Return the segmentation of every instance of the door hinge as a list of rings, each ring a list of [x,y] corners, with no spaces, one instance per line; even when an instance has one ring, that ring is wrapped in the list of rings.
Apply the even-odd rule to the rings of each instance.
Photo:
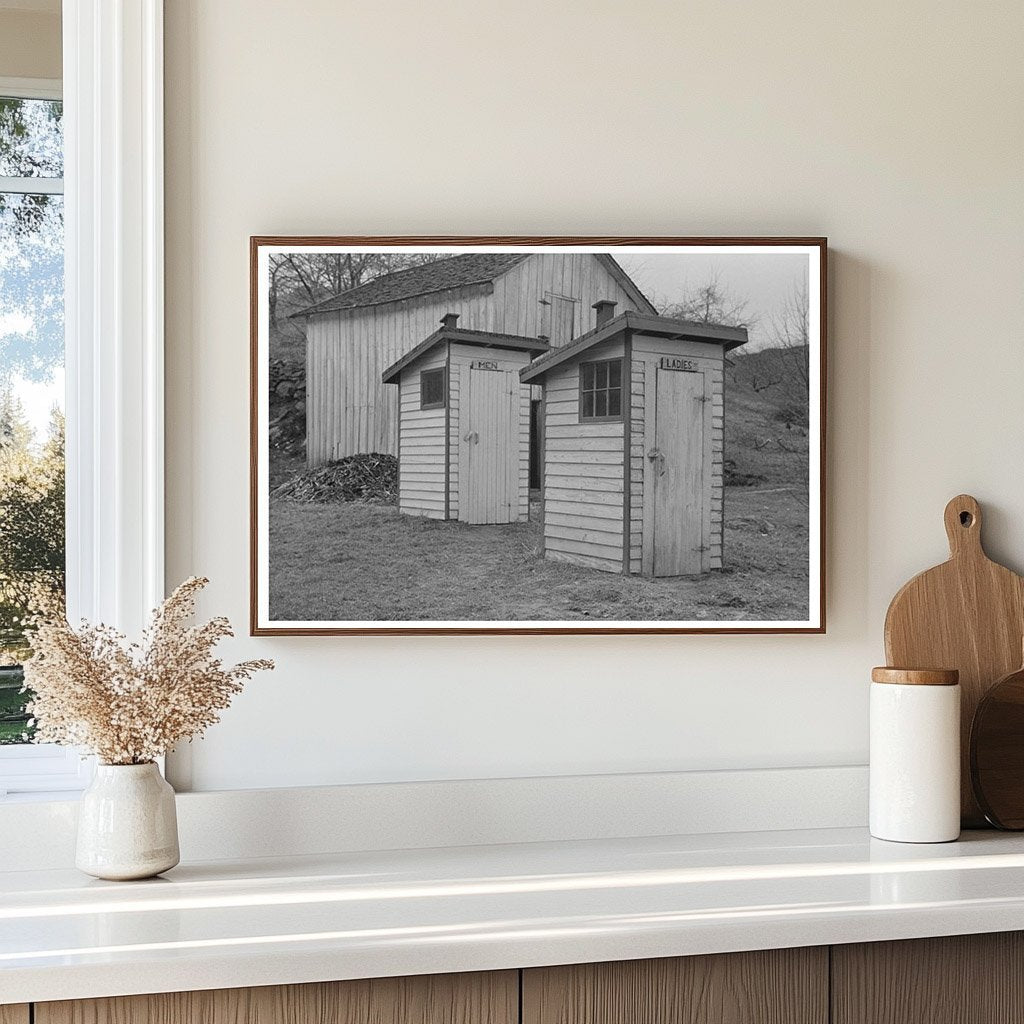
[[[708,546],[702,545],[691,549],[696,552],[703,553],[709,551],[710,549]]]
[[[702,404],[706,403],[712,399],[706,395],[704,396],[695,396],[694,400]]]

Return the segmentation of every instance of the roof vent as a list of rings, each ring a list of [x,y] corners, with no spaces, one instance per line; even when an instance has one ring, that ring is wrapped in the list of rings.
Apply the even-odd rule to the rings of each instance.
[[[442,316],[440,321],[442,328],[451,329],[455,329],[460,314],[449,312]]]
[[[617,304],[614,300],[599,300],[593,304],[592,308],[596,311],[596,327],[600,328],[610,321],[614,315],[614,310]]]

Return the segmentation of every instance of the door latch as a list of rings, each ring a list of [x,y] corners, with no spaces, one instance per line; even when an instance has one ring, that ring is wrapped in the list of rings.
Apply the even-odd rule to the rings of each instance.
[[[666,459],[664,454],[657,448],[652,448],[647,454],[648,459],[653,463],[657,464],[659,477],[664,475],[666,471]]]

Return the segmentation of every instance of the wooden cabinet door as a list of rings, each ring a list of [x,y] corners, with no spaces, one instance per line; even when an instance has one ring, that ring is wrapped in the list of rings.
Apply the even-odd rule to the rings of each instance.
[[[1024,933],[995,933],[988,934],[834,946],[832,950],[832,1003],[834,1024],[982,1024],[1016,1024],[1024,1021]]]
[[[518,977],[516,971],[506,971],[223,990],[42,1003],[35,1004],[35,1024],[518,1024]]]
[[[0,1005],[0,1024],[29,1024],[30,1016],[28,1005],[22,1004],[17,1005]]]
[[[819,947],[533,969],[523,972],[523,1024],[828,1024],[828,951]]]

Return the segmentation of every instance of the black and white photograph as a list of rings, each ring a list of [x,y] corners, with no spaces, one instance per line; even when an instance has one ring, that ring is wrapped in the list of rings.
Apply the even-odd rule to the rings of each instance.
[[[820,632],[824,630],[823,500],[825,243],[823,239],[320,239],[252,238],[252,632],[258,634],[373,632]]]

